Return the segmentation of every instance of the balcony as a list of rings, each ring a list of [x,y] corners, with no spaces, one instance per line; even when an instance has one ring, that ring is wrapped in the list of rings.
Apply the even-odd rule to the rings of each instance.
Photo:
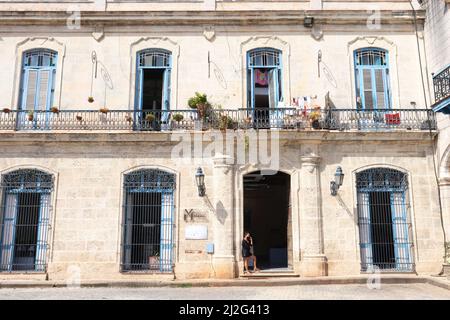
[[[204,114],[200,114],[195,110],[147,111],[113,110],[79,110],[25,111],[4,109],[0,114],[0,131],[181,131],[204,130],[228,130],[273,129],[297,131],[320,130],[353,131],[381,131],[436,130],[436,120],[434,112],[422,109],[418,110],[407,109],[369,110],[339,109],[315,110],[301,110],[293,108],[279,108],[275,109],[259,109],[255,110],[247,109],[218,109],[210,110]]]
[[[450,105],[450,64],[449,66],[437,74],[433,75],[433,81],[435,96],[435,103],[433,106],[433,111],[439,111],[443,110],[445,114],[446,113],[450,113],[449,107]]]

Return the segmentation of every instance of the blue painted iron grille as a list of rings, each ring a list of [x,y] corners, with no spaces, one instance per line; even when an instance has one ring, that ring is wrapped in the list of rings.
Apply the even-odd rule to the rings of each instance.
[[[158,169],[145,169],[136,171],[126,175],[124,181],[125,198],[124,207],[122,258],[121,270],[139,272],[173,272],[173,230],[175,175]]]
[[[6,272],[19,271],[29,271],[46,272],[46,254],[49,246],[48,241],[48,236],[50,223],[51,205],[51,193],[53,189],[53,176],[39,170],[27,169],[12,172],[2,176],[0,192],[2,201],[0,215],[0,271]]]
[[[397,271],[410,272],[415,270],[412,256],[411,224],[408,212],[409,204],[407,197],[408,183],[406,174],[396,170],[387,168],[372,168],[357,174],[357,194],[358,222],[360,238],[361,266],[362,271],[372,271],[376,269],[383,271]]]

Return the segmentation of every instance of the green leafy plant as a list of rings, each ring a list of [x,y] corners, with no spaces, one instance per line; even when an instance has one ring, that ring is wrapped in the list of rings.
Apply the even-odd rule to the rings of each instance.
[[[230,116],[226,115],[221,115],[219,121],[219,128],[220,130],[233,129],[235,124],[235,122]]]
[[[209,103],[208,102],[207,99],[207,95],[203,93],[195,92],[195,96],[189,98],[188,102],[188,106],[193,109],[199,108],[198,107],[198,105],[205,104]]]
[[[203,93],[195,92],[195,96],[189,98],[188,102],[188,106],[193,109],[197,109],[197,111],[201,119],[205,119],[206,116],[208,112],[211,108],[211,104],[209,103],[207,99],[207,95]]]
[[[145,116],[145,120],[149,122],[153,122],[155,119],[155,115],[154,115],[150,113]]]
[[[91,95],[89,98],[88,96],[88,101],[89,103],[93,103],[94,101],[94,99]]]
[[[178,123],[184,119],[184,116],[181,114],[174,114],[172,118],[172,119]]]
[[[312,121],[316,121],[320,119],[321,115],[319,111],[314,111],[309,114],[309,119]]]

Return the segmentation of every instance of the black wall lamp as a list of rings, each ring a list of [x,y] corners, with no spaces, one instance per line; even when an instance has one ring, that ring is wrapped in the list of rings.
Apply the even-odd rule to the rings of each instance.
[[[336,197],[339,187],[343,184],[344,174],[341,167],[337,167],[334,177],[335,178],[334,181],[331,181],[330,184],[331,195]]]
[[[195,176],[199,196],[202,197],[205,195],[205,190],[204,175],[203,171],[201,167],[198,167]]]
[[[305,16],[304,19],[304,27],[308,28],[312,28],[314,24],[314,17],[309,16]]]

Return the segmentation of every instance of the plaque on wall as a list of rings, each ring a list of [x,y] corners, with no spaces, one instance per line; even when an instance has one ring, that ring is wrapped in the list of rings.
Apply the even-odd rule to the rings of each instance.
[[[208,229],[207,225],[204,225],[195,224],[191,225],[187,225],[185,228],[185,239],[188,240],[207,240],[208,238]]]

